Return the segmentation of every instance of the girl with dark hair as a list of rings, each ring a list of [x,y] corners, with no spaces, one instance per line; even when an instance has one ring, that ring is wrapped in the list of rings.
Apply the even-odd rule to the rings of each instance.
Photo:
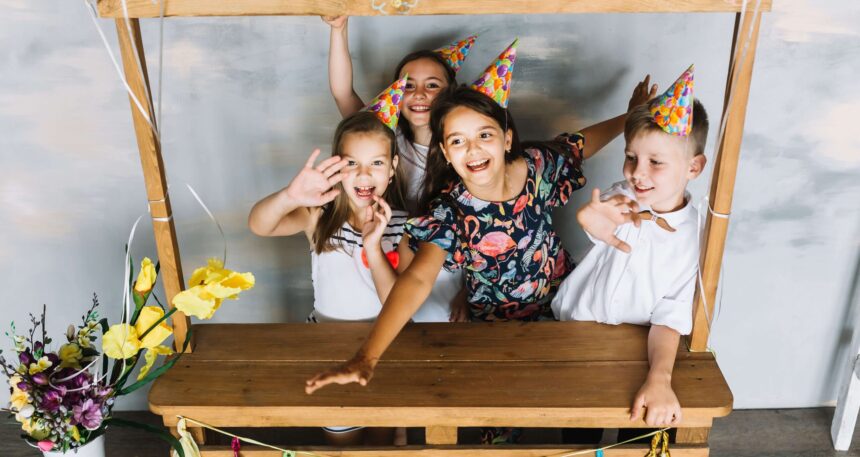
[[[306,391],[310,393],[328,384],[357,382],[364,385],[370,380],[378,360],[429,292],[435,277],[441,269],[465,270],[470,313],[473,320],[540,320],[553,318],[550,302],[560,282],[571,270],[573,265],[553,227],[552,210],[566,204],[572,192],[586,184],[580,165],[623,131],[626,114],[589,127],[576,134],[562,134],[552,142],[520,144],[512,117],[506,109],[511,70],[516,56],[513,44],[487,70],[485,75],[468,88],[462,87],[438,99],[434,107],[431,121],[433,136],[425,196],[428,203],[428,215],[411,219],[406,228],[410,245],[417,250],[407,269],[400,274],[368,338],[351,360],[307,380]],[[655,86],[649,91],[647,78],[634,89],[630,107],[644,103],[657,91]],[[484,440],[491,442],[510,439],[496,435]]]
[[[406,209],[414,215],[424,212],[417,205],[421,192],[431,135],[429,124],[431,103],[441,94],[455,87],[457,72],[475,40],[474,36],[437,50],[419,50],[406,55],[396,67],[394,75],[395,79],[408,75],[402,110],[403,122],[399,123],[394,135],[404,175]],[[340,113],[344,116],[349,116],[365,105],[353,88],[352,64],[348,46],[348,16],[322,17],[330,26],[329,81],[331,90]],[[461,272],[444,272],[438,276],[436,285],[426,301],[412,319],[417,322],[446,322],[464,314],[465,296],[463,292],[463,276]]]

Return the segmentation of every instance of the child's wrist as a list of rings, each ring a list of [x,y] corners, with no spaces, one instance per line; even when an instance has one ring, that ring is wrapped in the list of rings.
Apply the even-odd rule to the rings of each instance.
[[[646,378],[646,382],[650,382],[667,384],[671,385],[672,373],[670,372],[665,372],[661,371],[655,372],[651,371],[653,372],[649,372]]]

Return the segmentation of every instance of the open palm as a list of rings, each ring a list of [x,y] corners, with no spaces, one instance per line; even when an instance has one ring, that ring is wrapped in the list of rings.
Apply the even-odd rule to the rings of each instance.
[[[340,171],[347,163],[338,156],[330,157],[314,167],[314,162],[320,153],[320,149],[315,149],[310,156],[303,168],[288,186],[287,193],[294,202],[303,207],[315,207],[324,205],[330,202],[339,194],[340,190],[331,188],[343,180],[344,176]]]

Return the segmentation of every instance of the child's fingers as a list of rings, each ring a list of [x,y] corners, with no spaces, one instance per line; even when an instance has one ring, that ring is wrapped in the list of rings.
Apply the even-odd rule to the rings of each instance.
[[[323,161],[315,167],[316,171],[323,173],[330,167],[341,161],[341,156],[333,156]]]
[[[653,86],[652,86],[648,96],[649,100],[654,98],[657,94],[658,86],[657,84],[653,84]]]
[[[323,202],[323,204],[327,203],[335,199],[340,192],[340,190],[338,189],[334,189],[330,191],[323,194],[322,193],[321,199]]]
[[[368,206],[367,208],[366,206],[365,217],[365,223],[369,223],[373,221],[374,217],[374,212],[370,206]]]
[[[338,173],[328,177],[327,181],[329,185],[329,187],[332,187],[338,183],[345,179],[346,175],[342,173]]]
[[[631,410],[630,420],[635,421],[641,418],[645,407],[645,399],[643,395],[638,395],[634,400]]]
[[[681,406],[677,406],[671,418],[669,425],[674,426],[679,426],[682,420],[682,413],[680,407]]]
[[[594,203],[600,203],[600,195],[601,193],[599,188],[595,188],[594,190],[593,188],[591,200]]]
[[[650,74],[647,74],[645,78],[641,83],[643,88],[648,88],[650,84]]]
[[[305,165],[305,168],[313,168],[314,162],[321,152],[319,148],[315,149],[314,149],[312,153],[309,157]]]
[[[392,211],[391,208],[384,199],[380,198],[378,198],[378,203],[382,212],[382,217],[383,215],[386,222],[391,220],[392,215]]]
[[[608,244],[617,249],[625,253],[631,253],[631,247],[625,242],[621,240],[614,235],[612,235]]]
[[[320,171],[325,177],[329,177],[339,172],[347,165],[347,161],[343,160],[337,160],[330,166]],[[325,162],[321,163],[322,166]],[[336,159],[340,159],[339,157]]]

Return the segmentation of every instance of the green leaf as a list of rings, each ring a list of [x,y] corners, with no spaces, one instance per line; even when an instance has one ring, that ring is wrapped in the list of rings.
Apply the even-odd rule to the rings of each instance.
[[[190,328],[185,341],[181,352],[174,355],[174,357],[167,361],[160,367],[149,372],[144,378],[125,388],[121,389],[118,393],[118,395],[124,395],[132,392],[142,387],[155,379],[174,366],[176,362],[180,359],[187,349],[192,337],[193,329]]]
[[[146,431],[154,434],[169,444],[177,452],[180,457],[185,457],[184,451],[179,441],[171,434],[162,428],[146,424],[126,420],[113,417],[106,419],[105,423],[109,425],[115,425],[123,427],[134,428]]]

